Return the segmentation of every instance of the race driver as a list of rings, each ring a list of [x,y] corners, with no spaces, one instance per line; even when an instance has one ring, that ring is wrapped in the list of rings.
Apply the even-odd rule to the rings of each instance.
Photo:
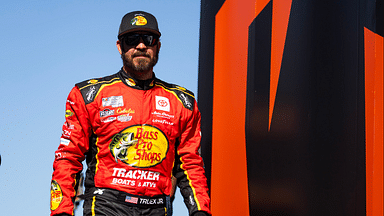
[[[153,68],[157,62],[161,43],[159,39],[161,35],[156,19],[152,14],[142,11],[136,11],[125,14],[121,22],[116,45],[123,61],[123,67],[118,73],[101,78],[87,80],[77,84],[70,92],[66,102],[66,117],[59,147],[55,154],[51,187],[51,215],[74,215],[74,202],[80,174],[83,168],[82,161],[86,159],[87,167],[85,181],[84,208],[84,215],[126,215],[130,216],[149,215],[159,216],[172,215],[172,205],[170,198],[172,187],[172,179],[176,179],[190,216],[210,215],[208,192],[202,159],[199,154],[201,134],[200,129],[200,114],[193,93],[182,87],[162,81],[155,76]]]

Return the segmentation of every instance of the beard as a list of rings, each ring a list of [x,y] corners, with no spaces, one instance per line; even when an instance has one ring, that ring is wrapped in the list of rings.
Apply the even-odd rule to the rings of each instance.
[[[153,56],[153,58],[150,58],[152,57],[144,52],[138,51],[135,54],[129,57],[126,57],[124,52],[121,56],[123,63],[124,67],[131,71],[135,73],[139,73],[139,74],[147,72],[152,71],[153,67],[157,64],[159,52],[157,51],[156,55]],[[144,56],[149,58],[149,62],[148,59],[142,59],[136,60],[137,64],[136,65],[133,61],[133,58],[137,56]]]

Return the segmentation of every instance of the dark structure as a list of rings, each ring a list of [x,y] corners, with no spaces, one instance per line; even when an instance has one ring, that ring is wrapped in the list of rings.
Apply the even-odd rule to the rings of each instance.
[[[201,0],[201,13],[198,104],[202,114],[203,146],[202,152],[211,187],[212,213],[218,215],[285,215],[289,216],[360,215],[383,216],[383,39],[384,33],[383,0],[345,0],[335,1],[313,0],[304,1],[294,0],[225,0],[217,1]]]

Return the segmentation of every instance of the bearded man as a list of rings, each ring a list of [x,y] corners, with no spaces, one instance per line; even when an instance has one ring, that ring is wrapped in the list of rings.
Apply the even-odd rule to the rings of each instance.
[[[80,175],[83,169],[82,161],[86,159],[87,167],[84,184],[85,188],[84,199],[84,215],[126,215],[131,216],[148,215],[159,216],[172,215],[172,198],[175,184],[179,186],[190,215],[197,216],[210,215],[210,201],[202,159],[199,153],[201,136],[200,125],[201,117],[193,93],[178,85],[166,83],[156,77],[153,68],[157,62],[161,44],[160,39],[161,35],[156,18],[152,14],[142,11],[133,11],[123,17],[120,26],[116,45],[123,61],[123,66],[118,73],[98,79],[91,79],[76,84],[69,94],[66,104],[66,120],[63,126],[63,131],[53,166],[54,170],[51,185],[51,215],[74,215],[74,203]]]

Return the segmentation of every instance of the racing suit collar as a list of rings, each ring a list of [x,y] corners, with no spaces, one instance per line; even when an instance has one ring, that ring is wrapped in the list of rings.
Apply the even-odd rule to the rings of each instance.
[[[123,82],[124,83],[128,86],[137,89],[144,90],[148,90],[152,88],[153,88],[155,80],[155,74],[152,75],[154,76],[150,79],[146,80],[138,80],[132,77],[128,74],[122,69],[119,72],[120,77]]]

